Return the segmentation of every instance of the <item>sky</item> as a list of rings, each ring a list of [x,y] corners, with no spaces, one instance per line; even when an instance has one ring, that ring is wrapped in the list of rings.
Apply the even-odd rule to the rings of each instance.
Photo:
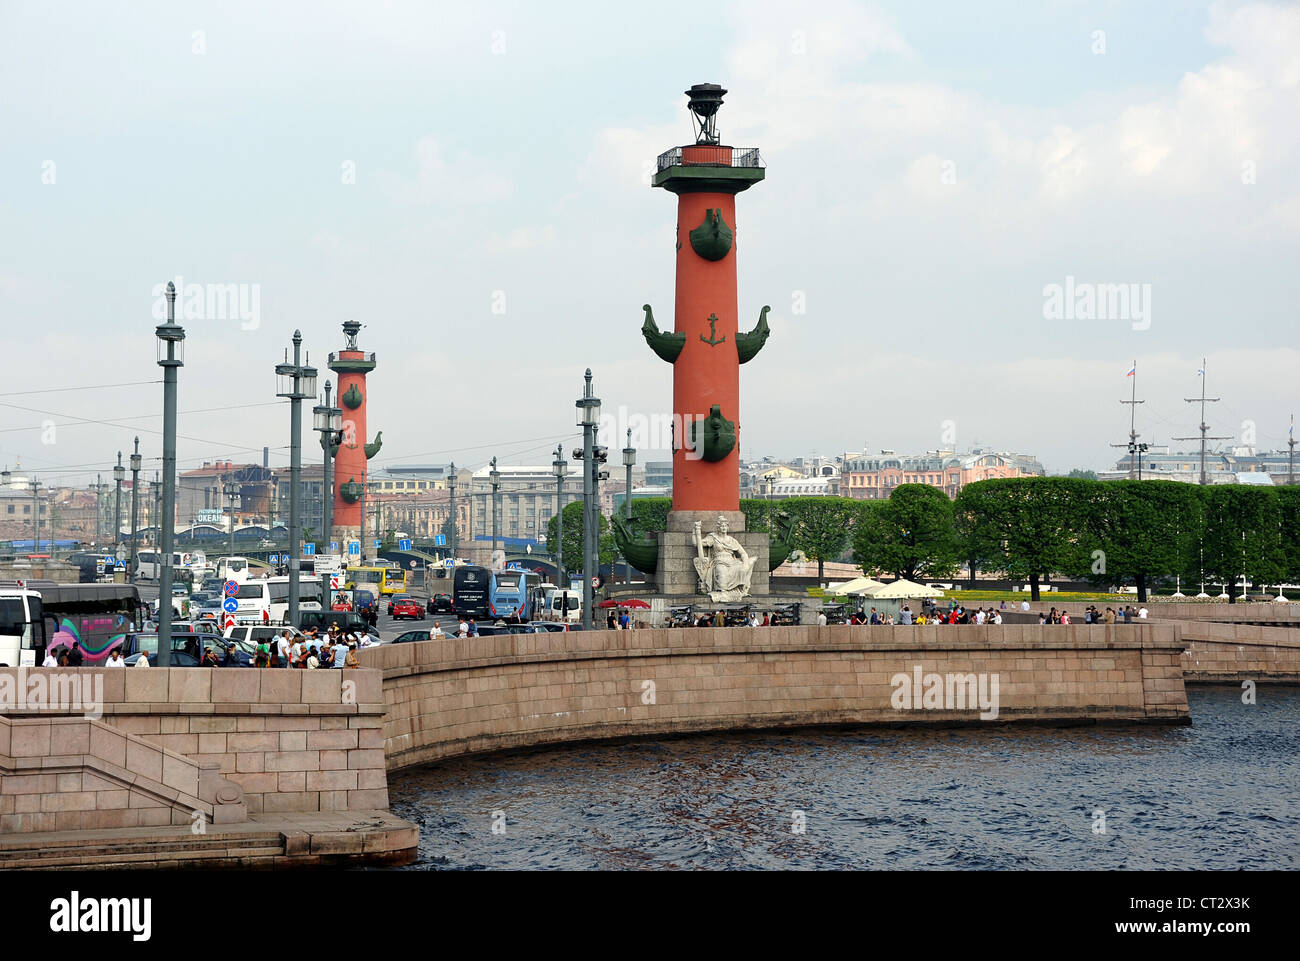
[[[657,3],[653,9],[595,3],[77,3],[0,1],[0,314],[9,373],[0,389],[0,461],[54,484],[91,481],[139,436],[147,474],[160,465],[162,390],[154,343],[162,283],[238,290],[246,310],[179,304],[187,336],[180,380],[180,469],[219,459],[288,464],[289,410],[275,395],[274,371],[297,328],[321,374],[347,319],[363,322],[360,345],[376,353],[368,421],[385,442],[373,465],[540,463],[578,436],[573,410],[588,366],[606,415],[632,425],[671,414],[671,371],[640,338],[643,302],[672,318],[675,198],[647,182],[656,154],[693,140],[683,90],[712,81],[730,90],[718,119],[724,143],[762,149],[767,179],[738,197],[737,254],[742,328],[770,304],[771,341],[740,373],[743,457],[987,447],[1036,454],[1051,472],[1111,466],[1129,430],[1127,372],[1137,361],[1140,438],[1160,445],[1196,431],[1204,366],[1211,433],[1270,450],[1284,445],[1297,394],[1300,239],[1300,7],[1294,4],[1173,2],[785,3]]]

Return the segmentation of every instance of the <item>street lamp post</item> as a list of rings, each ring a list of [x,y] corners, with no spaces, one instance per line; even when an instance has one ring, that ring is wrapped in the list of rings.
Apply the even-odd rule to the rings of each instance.
[[[455,501],[456,479],[456,471],[454,461],[449,464],[449,473],[448,482],[450,498],[451,544],[451,555],[453,562],[457,555],[458,527]]]
[[[552,465],[553,473],[557,482],[556,505],[557,531],[555,555],[556,559],[556,586],[563,589],[565,584],[563,557],[563,487],[568,468],[567,463],[563,458],[563,446],[561,442],[556,449],[556,457]]]
[[[95,486],[96,506],[96,521],[95,544],[97,548],[101,546],[102,526],[102,475],[98,474]]]
[[[113,470],[115,485],[115,496],[113,542],[115,546],[120,544],[121,524],[121,492],[122,484],[125,478],[125,469],[122,463],[122,455],[120,450],[117,456],[117,463]]]
[[[582,616],[583,630],[590,630],[592,626],[592,606],[594,599],[593,585],[598,557],[593,547],[599,542],[593,537],[593,506],[595,498],[596,433],[599,421],[600,400],[593,395],[591,371],[589,367],[585,373],[584,395],[574,403],[578,410],[577,425],[583,427],[583,448],[573,452],[573,459],[583,461],[584,530],[583,535],[583,570],[584,574]]]
[[[130,466],[132,474],[131,513],[131,535],[130,558],[128,570],[128,578],[133,583],[136,578],[136,565],[139,518],[138,490],[139,486],[139,474],[142,464],[142,458],[139,452],[139,440],[138,435],[135,439],[135,447],[130,459]]]
[[[156,327],[158,363],[164,370],[163,466],[163,495],[159,577],[158,666],[169,667],[172,659],[171,631],[172,617],[171,597],[172,591],[176,470],[177,398],[177,376],[179,367],[183,366],[184,328],[175,323],[174,312],[176,293],[174,282],[169,282],[166,291],[168,310],[166,323]]]
[[[153,546],[158,549],[161,537],[161,516],[160,501],[162,493],[162,487],[158,471],[155,475],[153,483],[154,506],[153,515],[153,522],[155,530],[153,541]]]
[[[636,461],[636,451],[631,445],[631,430],[630,427],[627,431],[627,446],[622,450],[623,460],[626,471],[625,502],[625,518],[630,526],[632,513],[631,509],[632,491],[632,469]],[[630,560],[625,557],[626,584],[630,585],[632,580]]]
[[[333,446],[342,442],[342,409],[331,405],[331,383],[327,380],[324,386],[324,405],[313,407],[313,427],[321,436],[324,449],[324,458],[322,519],[324,531],[324,539],[328,549],[332,536],[333,504]]]
[[[302,334],[296,329],[292,339],[293,349],[293,363],[286,361],[275,367],[278,383],[277,396],[289,399],[291,408],[289,538],[289,586],[288,620],[291,625],[298,625],[299,601],[301,519],[299,509],[299,500],[301,481],[301,400],[316,398],[317,370],[302,362]]]
[[[228,556],[234,556],[234,542],[233,538],[235,509],[233,504],[240,493],[240,487],[232,481],[226,480],[223,485],[223,492],[229,503],[228,534]]]
[[[491,467],[489,477],[491,488],[492,544],[492,563],[494,567],[497,563],[499,531],[498,504],[498,493],[500,485],[501,474],[497,469],[497,459],[494,455],[490,463]]]
[[[33,477],[30,482],[33,498],[33,554],[39,553],[39,534],[40,530],[39,499],[38,492],[39,486],[39,482]],[[52,542],[53,538],[51,538],[51,554],[52,552]]]

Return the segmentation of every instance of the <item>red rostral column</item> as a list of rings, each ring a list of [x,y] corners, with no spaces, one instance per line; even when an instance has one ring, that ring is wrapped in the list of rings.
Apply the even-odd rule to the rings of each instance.
[[[739,331],[736,260],[736,194],[765,178],[757,148],[735,148],[719,144],[715,116],[727,91],[717,84],[697,84],[686,91],[697,132],[696,144],[672,149],[659,157],[653,184],[678,195],[674,333],[660,331],[647,304],[642,334],[658,356],[674,365],[673,512],[739,512],[739,366],[756,355],[768,336],[765,306],[756,325],[750,332]]]
[[[362,528],[363,495],[367,476],[367,462],[380,448],[383,439],[378,435],[372,443],[367,443],[366,413],[368,406],[367,374],[376,367],[375,354],[358,349],[356,340],[362,324],[351,320],[344,323],[345,345],[343,349],[330,355],[329,366],[338,376],[336,401],[342,412],[342,442],[336,450],[333,468],[334,486],[333,528],[329,537],[340,541],[341,547],[349,541],[359,540]]]

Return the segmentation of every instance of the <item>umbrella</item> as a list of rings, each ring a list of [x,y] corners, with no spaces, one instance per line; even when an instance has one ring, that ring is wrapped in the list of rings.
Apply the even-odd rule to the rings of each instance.
[[[945,593],[941,590],[927,587],[905,579],[900,579],[869,592],[869,596],[875,599],[943,597]]]
[[[609,599],[600,602],[596,607],[603,608],[621,607],[632,608],[649,608],[650,604],[642,600],[633,598],[625,600]]]
[[[838,585],[832,585],[829,591],[831,593],[845,595],[867,594],[884,587],[883,583],[868,577],[861,577]]]

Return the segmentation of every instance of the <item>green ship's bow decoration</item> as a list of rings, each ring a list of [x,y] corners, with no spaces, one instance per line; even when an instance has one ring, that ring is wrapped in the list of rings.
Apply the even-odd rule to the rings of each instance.
[[[325,448],[327,439],[329,435],[327,431],[319,435],[319,442],[323,452]],[[340,445],[336,443],[331,443],[329,452],[331,457],[334,457],[339,449]]]
[[[645,319],[642,326],[642,332],[647,343],[657,356],[671,364],[675,362],[684,347],[686,340],[685,333],[662,332],[655,322],[651,306],[647,304],[642,306],[645,313]]]
[[[736,428],[734,423],[723,416],[719,405],[713,405],[708,416],[701,422],[691,421],[689,433],[692,449],[697,452],[702,459],[708,462],[718,462],[727,457],[736,446]]]
[[[378,431],[376,435],[375,440],[364,445],[364,450],[366,458],[371,460],[382,447],[382,431]]]
[[[348,481],[340,486],[339,493],[343,501],[349,504],[356,503],[360,498],[363,490],[361,485],[355,481],[355,478],[350,477]]]
[[[791,555],[794,529],[794,520],[786,511],[781,511],[774,517],[769,543],[769,571],[774,571]]]
[[[738,357],[740,364],[748,363],[762,348],[770,335],[770,329],[766,318],[771,307],[765,305],[761,311],[759,320],[754,329],[747,333],[737,333],[735,338]]]
[[[351,410],[355,410],[360,407],[363,401],[363,396],[354,381],[350,386],[347,392],[343,394],[342,399],[343,403]]]
[[[620,553],[637,569],[648,574],[653,574],[657,569],[659,545],[652,535],[642,534],[639,539],[634,536],[626,520],[620,515],[615,514],[610,518],[614,537]]]
[[[706,210],[704,220],[700,226],[690,231],[689,237],[693,250],[700,256],[709,261],[720,261],[731,251],[734,233],[721,216],[722,212],[720,208],[711,208]]]

